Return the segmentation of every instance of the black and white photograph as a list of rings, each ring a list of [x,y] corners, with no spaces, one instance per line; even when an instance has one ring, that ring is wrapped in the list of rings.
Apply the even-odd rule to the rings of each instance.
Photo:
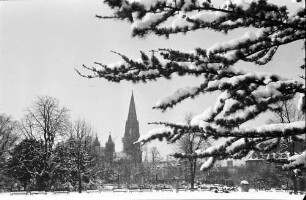
[[[306,43],[306,0],[0,0],[0,200],[179,200],[306,200],[306,87],[305,49]]]

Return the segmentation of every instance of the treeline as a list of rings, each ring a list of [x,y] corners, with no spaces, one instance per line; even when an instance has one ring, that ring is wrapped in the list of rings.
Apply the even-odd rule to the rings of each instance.
[[[17,121],[7,114],[0,114],[0,191],[23,190],[43,190],[47,191],[56,190],[70,190],[81,192],[87,189],[97,189],[104,184],[112,184],[121,187],[131,187],[134,185],[147,185],[169,183],[176,182],[179,172],[176,159],[165,160],[164,161],[156,147],[144,150],[145,156],[144,162],[140,163],[135,163],[129,155],[115,153],[114,144],[105,144],[105,147],[96,146],[95,138],[96,134],[90,124],[84,119],[78,119],[74,120],[69,111],[66,107],[62,106],[58,100],[49,96],[41,96],[26,109],[23,118]]]
[[[72,120],[68,109],[61,105],[57,99],[49,96],[41,96],[29,107],[25,111],[24,117],[19,121],[15,121],[9,116],[5,114],[0,114],[0,190],[5,191],[14,189],[33,190],[68,190],[77,189],[80,193],[82,189],[90,187],[90,184],[97,185],[91,181],[100,181],[105,171],[109,170],[110,166],[105,159],[101,158],[101,155],[97,155],[93,146],[93,137],[94,133],[90,124],[83,119]]]
[[[237,185],[242,180],[247,179],[256,189],[261,185],[265,187],[279,187],[285,184],[287,188],[292,188],[295,183],[296,178],[292,178],[292,172],[284,172],[273,167],[268,167],[251,169],[247,167],[238,167],[230,168],[214,167],[203,174],[198,167],[203,160],[191,160],[192,166],[189,159],[162,158],[156,146],[149,149],[145,146],[143,147],[144,161],[136,164],[128,155],[116,155],[113,144],[105,144],[105,149],[95,145],[95,134],[90,124],[83,119],[72,120],[68,109],[61,105],[57,99],[47,96],[41,96],[30,106],[26,109],[23,117],[20,121],[16,121],[6,114],[0,114],[0,191],[21,190],[72,190],[80,192],[87,189],[96,189],[104,184],[109,183],[122,187],[128,187],[133,185],[178,184],[187,184],[193,187],[197,183],[217,183],[231,185]],[[180,140],[176,149],[179,152],[184,151],[184,146],[190,149],[197,148],[194,144],[200,144],[198,140],[190,140],[194,135],[188,135]]]

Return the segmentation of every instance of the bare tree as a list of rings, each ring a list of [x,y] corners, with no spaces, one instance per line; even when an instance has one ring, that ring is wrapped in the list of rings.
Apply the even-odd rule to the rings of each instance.
[[[197,132],[190,131],[188,132],[187,132],[175,143],[176,147],[175,147],[178,152],[190,155],[196,153],[194,152],[206,146],[208,146],[208,142],[203,139],[202,137],[198,137]],[[187,158],[189,164],[190,176],[190,181],[191,187],[193,190],[194,186],[195,179],[197,168],[197,160],[199,160],[195,157],[191,157],[191,156]],[[185,123],[189,126],[191,125],[191,121],[193,118],[193,114],[191,113],[186,113],[184,119]]]
[[[302,111],[297,110],[296,105],[291,99],[290,101],[286,100],[288,101],[283,101],[278,103],[277,105],[278,109],[277,109],[273,112],[274,116],[274,117],[268,120],[268,123],[289,123],[299,121],[301,121],[305,119],[305,113],[301,112]],[[305,142],[305,136],[302,135],[298,137],[296,136],[291,136],[284,138],[280,139],[279,141],[281,145],[280,146],[279,151],[288,151],[292,157],[295,153],[297,153],[295,144],[297,143],[295,142]]]
[[[39,96],[37,101],[32,104],[27,110],[26,108],[26,113],[22,121],[21,125],[22,131],[25,136],[32,137],[38,137],[44,141],[45,151],[52,151],[53,146],[56,138],[65,134],[66,134],[69,126],[69,120],[68,109],[64,107],[60,106],[59,101],[53,97],[47,96]]]
[[[278,110],[277,108],[274,112],[274,117],[268,120],[268,123],[290,123],[292,122],[305,120],[305,113],[301,112],[302,111],[297,110],[296,105],[293,100],[285,100],[287,101],[282,101],[277,104]],[[290,157],[300,152],[297,151],[302,151],[302,148],[298,149],[296,145],[298,144],[302,146],[301,144],[306,142],[306,133],[303,137],[303,135],[299,136],[291,136],[284,138],[279,138],[279,147],[278,151],[282,152],[286,151],[290,153]],[[294,184],[294,191],[297,192],[297,182],[295,173],[291,172],[291,178]]]
[[[282,101],[277,104],[277,106],[279,109],[274,110],[274,118],[270,120],[272,121],[270,122],[277,123],[290,123],[295,121],[299,121],[305,119],[305,113],[301,112],[302,111],[297,110],[296,105],[293,100],[285,100],[287,101]]]
[[[157,147],[153,147],[150,149],[150,153],[152,158],[152,163],[154,166],[159,159],[160,161],[161,156],[159,150],[158,151]]]
[[[77,119],[73,124],[71,133],[70,134],[70,138],[68,139],[69,151],[69,162],[71,162],[72,169],[71,170],[76,172],[77,173],[78,185],[78,192],[81,193],[82,191],[82,176],[89,173],[93,171],[94,165],[94,158],[92,152],[92,140],[93,132],[91,126],[83,119]]]
[[[42,159],[42,169],[40,174],[36,178],[36,182],[37,187],[43,190],[46,185],[45,182],[49,180],[54,169],[52,165],[52,157],[55,143],[55,139],[65,135],[68,131],[70,126],[68,111],[65,107],[60,106],[59,101],[53,97],[47,96],[39,96],[37,101],[33,103],[30,107],[26,109],[25,117],[21,121],[21,130],[24,135],[29,138],[34,138],[42,141],[43,147],[39,153]]]
[[[143,145],[142,148],[145,158],[144,157],[144,162],[146,162],[147,164],[148,160],[148,152],[149,154],[148,150],[148,146],[147,145]]]
[[[9,150],[12,149],[18,138],[16,131],[17,131],[17,127],[18,125],[16,121],[12,120],[12,118],[11,117],[6,115],[7,114],[0,114],[0,169],[1,167],[1,163],[3,163],[3,161],[8,154]]]

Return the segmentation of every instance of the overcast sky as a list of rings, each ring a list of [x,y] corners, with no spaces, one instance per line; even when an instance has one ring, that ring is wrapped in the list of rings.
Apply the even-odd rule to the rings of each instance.
[[[197,47],[208,48],[216,42],[224,41],[243,34],[243,31],[236,31],[226,36],[213,32],[198,31],[185,36],[180,34],[172,37],[168,40],[151,35],[144,39],[132,38],[129,25],[120,21],[103,20],[95,18],[95,14],[106,15],[111,13],[104,5],[102,0],[16,0],[14,1],[0,1],[0,112],[12,115],[14,119],[18,120],[22,118],[25,108],[37,99],[37,95],[48,95],[56,98],[70,110],[73,118],[82,117],[92,124],[98,135],[100,142],[104,145],[110,131],[116,143],[116,151],[122,151],[122,140],[132,89],[134,93],[141,135],[145,134],[154,127],[146,124],[152,121],[168,121],[172,122],[183,121],[184,114],[188,112],[199,114],[214,103],[218,94],[203,95],[195,99],[185,101],[173,109],[163,113],[151,109],[158,100],[171,94],[178,88],[188,86],[194,86],[204,80],[192,78],[174,78],[170,81],[162,80],[153,83],[136,85],[125,82],[118,84],[108,82],[102,79],[93,79],[89,80],[78,76],[74,69],[81,69],[81,64],[91,65],[94,61],[102,62],[106,64],[119,61],[119,57],[109,51],[114,50],[133,58],[138,58],[140,50],[147,52],[152,49],[165,48],[173,48],[190,51]],[[251,71],[264,71],[274,73],[301,81],[297,76],[303,72],[298,67],[303,61],[302,43],[294,43],[280,49],[272,62],[265,66],[255,66],[248,64],[240,63],[235,67]],[[154,143],[165,156],[172,149],[163,144]],[[267,118],[263,117],[254,123],[264,122]]]

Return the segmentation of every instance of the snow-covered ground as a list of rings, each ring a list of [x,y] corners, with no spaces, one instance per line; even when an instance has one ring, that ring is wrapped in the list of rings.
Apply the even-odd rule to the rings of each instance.
[[[169,199],[173,200],[175,199],[179,200],[184,199],[184,200],[191,199],[228,199],[232,200],[245,199],[249,199],[266,200],[271,199],[275,200],[278,199],[299,200],[303,200],[304,195],[291,195],[287,193],[281,192],[241,192],[223,193],[201,192],[178,192],[180,193],[172,192],[153,192],[131,193],[121,193],[105,192],[100,193],[89,193],[91,194],[84,193],[80,194],[76,193],[64,194],[55,194],[49,193],[46,195],[41,194],[35,195],[11,195],[8,193],[0,193],[0,200],[71,200],[69,199],[76,200],[151,200],[155,199],[158,200],[165,199]]]

